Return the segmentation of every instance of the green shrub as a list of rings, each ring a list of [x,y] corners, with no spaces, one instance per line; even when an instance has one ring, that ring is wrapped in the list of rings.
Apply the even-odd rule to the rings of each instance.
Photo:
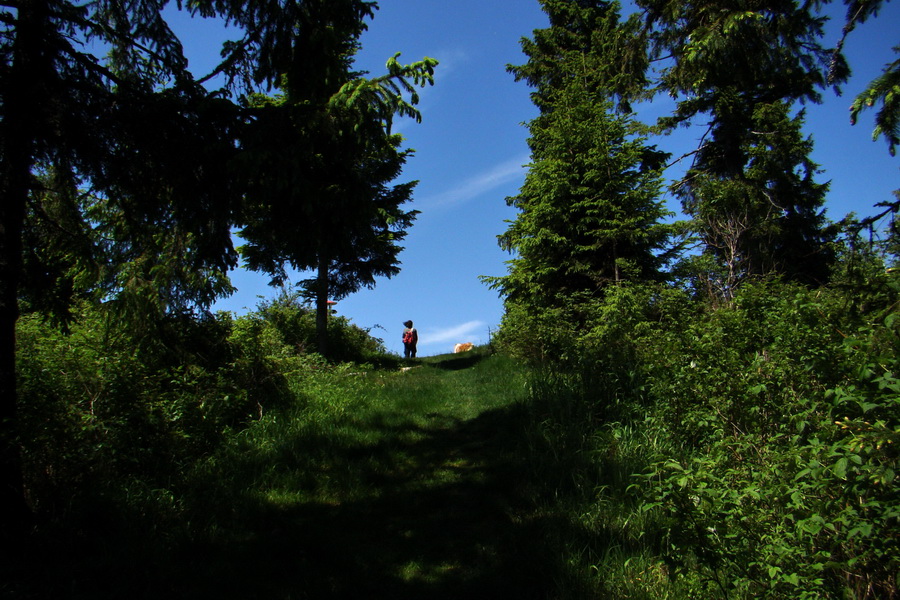
[[[651,423],[674,442],[642,476],[646,510],[661,511],[667,520],[667,555],[678,573],[700,568],[693,576],[711,581],[721,595],[731,597],[891,597],[896,596],[898,500],[892,481],[897,458],[890,441],[900,425],[897,397],[895,332],[883,325],[860,327],[852,339],[843,337],[859,323],[845,320],[840,312],[841,299],[824,291],[814,292],[775,283],[743,287],[733,304],[714,311],[679,335],[659,336],[664,352],[646,355],[647,363],[657,359],[651,391],[657,403]]]
[[[845,598],[897,598],[899,500],[895,481],[900,428],[897,309],[892,274],[869,269],[865,295],[843,286],[813,290],[776,281],[745,282],[729,299],[660,285],[623,285],[607,290],[603,298],[573,301],[540,314],[521,306],[507,313],[498,339],[541,367],[531,389],[529,432],[531,463],[546,487],[541,492],[546,511],[561,515],[572,532],[594,531],[594,537],[574,533],[561,545],[582,568],[593,567],[594,591],[614,597]]]
[[[234,319],[229,313],[196,317],[177,315],[135,328],[104,307],[79,306],[69,331],[64,333],[34,314],[23,316],[18,325],[18,365],[21,436],[26,483],[33,508],[48,519],[63,522],[103,498],[125,511],[167,520],[180,504],[182,489],[196,462],[211,454],[232,436],[269,412],[286,407],[302,411],[323,388],[317,382],[336,368],[316,354],[306,352],[312,314],[302,306],[284,303],[265,304],[260,310]],[[336,348],[345,343],[350,347],[337,354],[377,359],[381,344],[342,319],[332,318]]]
[[[314,307],[300,299],[299,294],[283,292],[271,300],[262,302],[255,313],[259,318],[273,326],[280,334],[284,343],[291,347],[297,354],[315,353],[317,348],[316,315]],[[329,360],[335,363],[371,363],[385,360],[387,352],[382,340],[370,335],[370,331],[358,327],[345,317],[337,315],[329,315],[327,328],[329,344]]]

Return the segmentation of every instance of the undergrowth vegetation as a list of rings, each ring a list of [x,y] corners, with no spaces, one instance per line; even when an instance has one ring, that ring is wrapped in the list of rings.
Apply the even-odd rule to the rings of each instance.
[[[897,273],[869,270],[863,286],[810,288],[769,279],[744,283],[728,301],[713,302],[690,287],[650,283],[612,286],[601,299],[580,299],[536,318],[511,309],[493,345],[464,354],[404,361],[385,352],[380,341],[337,316],[330,323],[344,360],[329,361],[309,351],[315,331],[310,309],[288,297],[279,298],[240,318],[227,314],[158,322],[151,334],[86,304],[67,333],[31,314],[21,318],[18,331],[23,455],[29,502],[39,519],[30,544],[3,569],[7,597],[332,597],[451,598],[483,593],[538,598],[896,598],[898,539],[898,370]]]
[[[353,370],[371,368],[370,359],[387,366],[400,360],[386,353],[380,341],[341,317],[331,317],[329,331],[340,344],[340,362],[329,362],[308,350],[315,338],[314,311],[285,295],[238,319],[228,313],[171,319],[154,325],[152,332],[116,318],[114,311],[83,304],[70,331],[63,332],[36,314],[24,315],[18,326],[18,370],[20,382],[21,442],[29,502],[40,521],[49,527],[68,526],[81,515],[96,516],[98,506],[108,504],[130,512],[122,518],[132,526],[142,521],[150,529],[164,528],[185,510],[184,499],[196,469],[249,427],[284,409],[303,410],[313,397],[319,404],[334,396],[326,382]],[[340,406],[347,391],[331,401]]]
[[[545,365],[532,390],[532,410],[542,411],[534,421],[535,467],[550,485],[546,506],[571,505],[565,512],[589,534],[572,540],[571,555],[583,573],[593,572],[593,592],[621,598],[889,598],[898,596],[900,494],[895,481],[900,440],[900,384],[897,361],[900,332],[896,300],[900,285],[896,272],[883,270],[853,294],[836,287],[814,289],[772,281],[743,284],[729,302],[714,304],[685,290],[650,283],[612,287],[602,300],[571,305],[549,323],[511,311],[501,335],[507,348],[540,364],[543,339],[565,345]]]
[[[535,583],[545,558],[530,526],[511,519],[523,496],[518,439],[525,385],[520,365],[483,347],[461,355],[403,361],[385,351],[380,341],[337,316],[329,323],[342,355],[359,361],[334,361],[308,352],[314,329],[310,308],[284,296],[240,318],[226,314],[165,322],[149,337],[97,307],[84,306],[65,334],[33,314],[21,318],[19,332],[23,454],[30,505],[39,519],[35,530],[16,558],[3,566],[3,597],[136,598],[199,598],[460,597],[491,589],[521,588],[525,597],[544,583]]]

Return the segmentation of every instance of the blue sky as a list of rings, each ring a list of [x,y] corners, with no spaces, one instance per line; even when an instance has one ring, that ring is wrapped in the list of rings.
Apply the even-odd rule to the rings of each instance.
[[[498,248],[496,238],[515,215],[504,199],[516,194],[523,181],[528,158],[526,122],[537,114],[529,99],[529,88],[506,73],[506,65],[525,62],[518,40],[548,23],[536,0],[383,0],[363,39],[357,67],[374,75],[383,73],[386,60],[398,51],[404,63],[430,56],[439,60],[435,86],[421,92],[422,123],[401,121],[396,128],[416,153],[410,158],[399,181],[419,180],[411,207],[422,211],[404,243],[401,274],[389,279],[380,279],[374,290],[364,290],[340,301],[337,311],[384,340],[389,351],[401,352],[402,321],[413,319],[420,334],[419,354],[428,355],[449,352],[456,342],[485,343],[503,315],[502,300],[478,280],[479,275],[503,275],[509,256]],[[822,166],[819,182],[832,181],[826,212],[835,221],[851,211],[863,216],[873,214],[875,204],[892,198],[891,191],[900,187],[898,176],[899,158],[890,158],[884,140],[871,141],[872,115],[867,113],[854,128],[849,124],[848,107],[853,98],[894,56],[890,47],[899,44],[900,3],[888,3],[878,18],[857,28],[845,46],[854,74],[841,97],[825,91],[823,104],[807,106],[807,130],[815,140],[813,159]],[[177,26],[197,75],[204,74],[215,64],[223,32],[217,26],[183,18]],[[266,285],[268,278],[240,269],[231,277],[239,292],[214,307],[242,314],[277,292]],[[699,133],[688,130],[658,142],[660,147],[677,155],[695,148]],[[832,23],[827,44],[834,44],[840,35],[842,4],[829,8],[838,20]],[[669,200],[670,209],[678,211],[678,204]]]

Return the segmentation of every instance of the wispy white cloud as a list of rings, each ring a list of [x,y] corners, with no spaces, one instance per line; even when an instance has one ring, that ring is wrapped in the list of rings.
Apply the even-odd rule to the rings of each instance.
[[[424,346],[451,342],[454,343],[473,341],[470,337],[480,329],[485,327],[484,321],[474,320],[456,326],[420,332],[419,344]]]
[[[491,190],[523,177],[525,172],[525,165],[530,158],[526,155],[522,155],[496,165],[461,182],[455,187],[440,193],[423,198],[423,204],[434,207],[444,207],[463,203]]]
[[[469,52],[462,48],[451,48],[444,49],[435,53],[434,57],[440,61],[435,71],[435,77],[439,80],[447,77],[457,71],[461,65],[468,63],[470,58]]]

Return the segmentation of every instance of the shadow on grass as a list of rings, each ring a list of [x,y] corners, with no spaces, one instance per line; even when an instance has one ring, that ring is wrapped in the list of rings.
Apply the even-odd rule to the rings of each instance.
[[[547,531],[563,531],[572,526],[554,517],[536,512],[528,499],[531,485],[521,449],[522,407],[516,404],[465,421],[435,413],[424,426],[387,414],[358,425],[377,433],[375,444],[311,437],[288,441],[273,467],[285,471],[296,486],[315,486],[327,479],[341,501],[298,502],[271,500],[263,490],[229,496],[217,492],[188,511],[195,519],[215,523],[214,527],[177,526],[145,538],[128,532],[130,525],[114,526],[108,516],[97,514],[97,531],[83,530],[83,537],[55,547],[30,548],[30,576],[38,580],[18,588],[0,586],[3,598],[157,598],[266,600],[361,598],[381,599],[554,598],[562,567],[557,550],[547,543]],[[234,481],[234,489],[250,486]],[[248,472],[236,464],[234,472]]]
[[[356,500],[332,504],[308,503],[281,508],[261,503],[237,525],[249,528],[238,536],[245,539],[186,548],[185,572],[177,578],[189,584],[181,596],[187,598],[389,598],[396,599],[492,597],[497,598],[547,598],[552,584],[551,560],[540,540],[544,525],[535,521],[522,501],[523,465],[517,463],[512,423],[518,418],[512,409],[490,411],[471,421],[444,423],[438,428],[380,424],[388,435],[374,447],[333,448],[328,469],[353,471],[347,482],[377,492]],[[414,443],[400,441],[411,433],[417,434]]]

